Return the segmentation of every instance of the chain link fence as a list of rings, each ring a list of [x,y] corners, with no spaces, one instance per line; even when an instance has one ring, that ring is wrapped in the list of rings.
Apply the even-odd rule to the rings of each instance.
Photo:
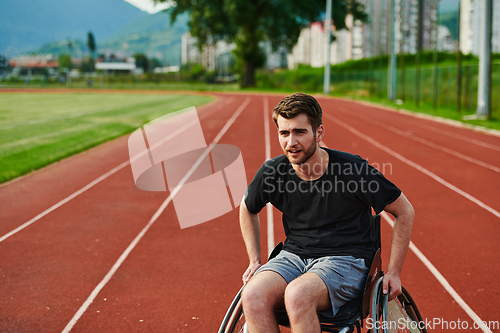
[[[407,102],[431,105],[435,108],[444,107],[456,108],[458,101],[458,66],[449,66],[441,65],[436,67],[432,66],[421,66],[419,73],[416,68],[397,69],[396,99]],[[359,71],[351,71],[331,74],[332,92],[336,95],[340,95],[364,98],[365,97],[386,98],[388,91],[388,69],[383,70]],[[478,84],[478,64],[468,64],[461,66],[461,73],[460,109],[467,112],[472,112],[476,111]],[[500,99],[494,97],[500,95],[500,63],[494,63],[492,67],[492,103],[492,115],[500,116]]]

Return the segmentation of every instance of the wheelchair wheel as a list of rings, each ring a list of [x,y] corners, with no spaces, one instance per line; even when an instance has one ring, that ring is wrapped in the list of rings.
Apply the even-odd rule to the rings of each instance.
[[[388,302],[388,295],[384,295],[382,291],[382,277],[376,283],[373,294],[370,315],[372,321],[370,324],[370,332],[375,333],[427,333],[425,324],[415,303],[408,291],[402,286],[402,294],[392,301]]]
[[[387,317],[389,321],[397,322],[397,330],[392,330],[392,332],[427,333],[425,324],[419,311],[416,304],[407,290],[402,286],[402,294],[392,301],[388,303],[387,312]]]
[[[228,310],[220,327],[218,333],[246,333],[248,332],[247,328],[241,300],[241,293],[244,287],[242,287],[234,299]]]

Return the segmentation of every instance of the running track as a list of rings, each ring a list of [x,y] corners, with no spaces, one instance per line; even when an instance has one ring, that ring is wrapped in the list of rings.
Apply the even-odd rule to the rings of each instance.
[[[241,286],[241,275],[247,267],[247,257],[239,230],[237,210],[204,224],[181,230],[172,204],[164,204],[169,193],[140,191],[135,187],[128,161],[127,136],[107,143],[0,187],[0,332],[188,332],[216,332],[229,303]],[[500,275],[500,212],[499,189],[500,181],[500,137],[404,114],[342,100],[318,97],[324,111],[325,146],[351,152],[366,158],[402,189],[414,206],[417,214],[412,240],[414,252],[409,250],[403,272],[403,283],[415,298],[424,317],[431,321],[437,318],[453,323],[466,321],[470,331],[481,331],[472,329],[474,321],[500,322],[497,302],[500,297],[500,288],[496,278]],[[249,182],[266,157],[281,154],[270,112],[283,96],[265,95],[218,94],[215,102],[198,109],[207,144],[223,133],[219,143],[235,144],[241,149]],[[279,211],[261,211],[262,257],[267,256],[268,244],[283,240]],[[382,224],[383,262],[387,265],[391,233],[390,220],[387,215]],[[233,123],[227,122],[240,107],[241,112]],[[439,323],[433,331],[452,331]],[[266,128],[270,129],[270,140],[266,140]],[[272,214],[274,223],[267,224]]]

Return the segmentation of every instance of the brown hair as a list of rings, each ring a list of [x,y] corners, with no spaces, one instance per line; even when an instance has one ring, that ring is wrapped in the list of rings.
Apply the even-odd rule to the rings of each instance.
[[[303,113],[307,115],[310,124],[314,133],[322,123],[322,110],[315,98],[310,95],[302,93],[295,93],[285,97],[273,110],[272,119],[278,127],[277,120],[279,116],[281,116],[286,119],[291,119]]]

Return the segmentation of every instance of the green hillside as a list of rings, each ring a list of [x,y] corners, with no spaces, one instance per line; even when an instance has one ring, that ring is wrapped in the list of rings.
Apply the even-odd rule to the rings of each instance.
[[[452,11],[450,12],[444,12],[439,14],[440,25],[443,25],[447,27],[452,35],[453,39],[457,41],[458,35],[458,11]]]
[[[173,25],[170,25],[169,15],[165,13],[157,13],[137,20],[117,32],[108,39],[100,43],[98,40],[98,49],[100,52],[108,50],[119,51],[123,51],[131,53],[143,53],[150,57],[155,57],[161,60],[164,65],[180,65],[181,57],[181,38],[184,33],[188,31],[187,23],[188,19],[187,15],[180,16]]]
[[[86,40],[87,31],[92,31],[98,40],[103,40],[118,30],[135,20],[150,15],[122,0],[1,0],[0,7],[0,53],[8,56],[30,52],[35,50],[44,44],[56,42],[69,38],[74,39]]]
[[[188,19],[187,15],[179,16],[174,24],[170,25],[169,15],[161,12],[153,15],[148,14],[133,21],[116,31],[104,40],[99,40],[99,36],[95,35],[98,53],[123,53],[131,55],[137,53],[141,53],[145,54],[150,58],[154,57],[160,59],[164,65],[179,65],[181,56],[181,38],[184,33],[188,31],[187,23]],[[57,56],[63,53],[69,53],[68,42],[67,38],[59,41],[46,44],[33,51],[36,53],[51,53]],[[89,53],[87,46],[86,34],[80,38],[72,41],[72,53],[76,58]]]

